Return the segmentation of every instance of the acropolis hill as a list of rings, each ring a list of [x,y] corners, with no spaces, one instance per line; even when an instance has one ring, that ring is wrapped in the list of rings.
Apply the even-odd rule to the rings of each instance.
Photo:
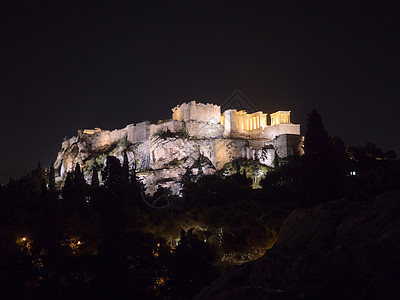
[[[294,154],[302,154],[301,146],[300,125],[290,123],[290,111],[279,111],[268,115],[260,111],[250,114],[243,110],[227,109],[221,115],[221,109],[219,105],[199,103],[192,101],[177,106],[172,109],[172,119],[157,121],[153,123],[149,121],[128,125],[124,128],[110,131],[97,128],[93,129],[78,130],[78,135],[63,141],[55,165],[58,182],[63,182],[67,172],[72,171],[78,162],[84,172],[86,180],[90,183],[94,168],[98,172],[101,179],[101,170],[104,166],[107,155],[117,156],[122,163],[124,151],[126,151],[131,169],[135,168],[138,175],[143,181],[147,193],[153,194],[159,186],[170,189],[175,195],[181,189],[180,180],[188,170],[195,176],[200,172],[204,174],[212,174],[223,169],[228,163],[240,158],[256,161],[262,165],[273,168],[275,158],[283,160]]]

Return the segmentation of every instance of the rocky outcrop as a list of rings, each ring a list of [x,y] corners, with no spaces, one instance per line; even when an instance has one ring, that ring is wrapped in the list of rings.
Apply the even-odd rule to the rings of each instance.
[[[276,244],[259,260],[242,265],[227,272],[210,286],[202,290],[195,298],[200,299],[242,299],[250,297],[245,291],[262,295],[255,299],[312,299],[397,299],[400,291],[400,190],[394,190],[377,197],[375,203],[358,202],[342,199],[327,203],[308,209],[297,209],[288,216],[280,230]]]
[[[191,173],[211,174],[222,169],[229,163],[238,159],[244,159],[256,161],[263,166],[257,177],[252,177],[255,187],[265,174],[265,166],[272,167],[277,159],[285,159],[293,155],[302,154],[300,130],[300,125],[288,123],[271,126],[267,126],[266,114],[259,112],[250,115],[239,131],[236,126],[237,118],[233,116],[228,123],[221,123],[221,113],[219,105],[191,102],[174,107],[172,119],[160,120],[153,123],[146,121],[135,124],[129,124],[125,128],[112,130],[91,129],[79,130],[78,135],[63,142],[54,165],[56,173],[56,181],[62,185],[68,172],[71,172],[78,163],[84,174],[85,178],[89,184],[94,170],[98,170],[101,183],[101,173],[108,155],[116,156],[122,162],[123,153],[127,152],[130,168],[135,168],[146,187],[148,193],[152,194],[160,187],[170,189],[173,194],[179,193],[181,176],[193,168],[194,162],[204,157],[201,168],[197,165]],[[236,116],[237,110],[230,110],[229,114]],[[239,111],[240,115],[245,116],[247,112]]]
[[[189,134],[187,123],[184,127],[179,121],[169,121],[158,124],[149,124],[145,122],[140,123],[135,127],[131,124],[122,129],[110,131],[97,129],[97,131],[92,130],[78,131],[78,135],[63,142],[54,165],[56,172],[56,181],[62,184],[66,178],[66,174],[72,171],[78,163],[84,173],[86,181],[90,184],[93,170],[97,170],[101,182],[101,171],[104,167],[107,155],[116,156],[122,163],[124,153],[127,153],[130,169],[135,169],[138,175],[145,185],[147,194],[152,194],[160,187],[169,189],[174,194],[178,194],[181,189],[180,181],[185,173],[189,171],[192,175],[201,174],[210,175],[223,168],[227,164],[237,159],[244,159],[256,161],[262,165],[271,167],[275,158],[275,153],[280,151],[278,140],[282,138],[280,137],[272,141],[259,140],[230,139],[211,137],[197,137]],[[266,168],[259,168],[257,173],[253,180],[258,182],[266,173]],[[212,134],[213,127],[219,124],[208,124]],[[201,166],[197,165],[200,158]]]
[[[203,174],[209,175],[215,173],[215,168],[209,158],[214,148],[213,143],[214,140],[206,139],[191,139],[175,137],[162,138],[155,135],[148,140],[132,144],[127,141],[126,136],[118,135],[116,139],[112,140],[109,136],[109,134],[97,133],[96,136],[73,138],[63,143],[63,146],[58,155],[55,165],[58,182],[62,182],[65,178],[66,174],[74,169],[76,164],[80,165],[84,173],[85,178],[88,183],[91,183],[91,178],[94,168],[99,172],[99,178],[101,179],[101,171],[105,164],[106,157],[109,155],[116,156],[122,163],[124,152],[127,153],[130,169],[135,169],[137,174],[144,184],[146,188],[146,193],[152,194],[160,187],[169,189],[173,194],[177,194],[181,188],[180,181],[182,177],[188,170],[194,173],[198,173],[200,167]],[[100,134],[103,142],[99,142]],[[100,143],[103,147],[99,148]],[[93,145],[95,140],[95,148]]]

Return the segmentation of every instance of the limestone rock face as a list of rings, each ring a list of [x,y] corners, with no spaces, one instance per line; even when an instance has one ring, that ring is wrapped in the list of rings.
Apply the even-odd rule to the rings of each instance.
[[[309,209],[297,209],[288,216],[280,230],[276,244],[259,260],[241,265],[224,274],[209,287],[200,292],[194,299],[228,299],[224,295],[241,286],[262,289],[268,291],[284,291],[285,299],[397,299],[400,289],[400,190],[395,190],[378,196],[374,204],[369,204],[342,199],[323,204]]]
[[[299,152],[301,140],[299,135],[286,134],[277,136],[271,139],[252,133],[231,137],[231,133],[224,137],[224,126],[221,122],[220,106],[209,104],[200,104],[193,101],[173,108],[173,120],[161,120],[154,123],[147,121],[135,124],[130,124],[123,128],[110,131],[97,128],[93,129],[79,130],[77,136],[63,141],[54,166],[56,171],[56,181],[63,184],[67,173],[72,171],[79,164],[88,183],[91,183],[93,170],[97,170],[101,183],[101,173],[108,155],[116,156],[122,163],[124,152],[128,157],[130,169],[135,169],[138,175],[145,185],[147,193],[153,194],[160,187],[168,189],[174,194],[179,193],[182,176],[188,172],[192,175],[211,174],[224,168],[229,163],[239,158],[257,161],[263,165],[273,167],[275,159],[284,158]],[[254,183],[259,182],[261,176],[265,176],[264,170],[253,179]],[[291,124],[282,124],[286,126]]]
[[[170,137],[164,138],[154,135],[147,140],[130,144],[127,140],[127,136],[122,133],[114,134],[115,139],[111,139],[109,133],[103,133],[99,132],[89,136],[77,137],[63,142],[62,148],[59,152],[55,164],[56,173],[58,182],[63,182],[67,173],[75,169],[76,164],[80,165],[83,171],[87,182],[91,184],[91,177],[94,169],[98,170],[101,179],[101,170],[104,166],[106,158],[109,154],[116,157],[123,163],[123,153],[126,151],[129,163],[130,169],[135,169],[139,177],[145,185],[147,193],[152,194],[160,187],[168,189],[174,194],[179,193],[181,186],[180,181],[183,175],[189,170],[193,175],[197,175],[200,171],[204,174],[209,175],[215,173],[216,169],[211,160],[214,153],[214,139],[192,139],[176,137]],[[200,158],[202,162],[200,166],[197,165]]]

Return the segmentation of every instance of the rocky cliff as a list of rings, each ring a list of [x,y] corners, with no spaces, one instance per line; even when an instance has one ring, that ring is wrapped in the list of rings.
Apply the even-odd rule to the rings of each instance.
[[[374,203],[352,201],[348,199],[342,199],[327,203],[308,209],[298,209],[292,212],[286,220],[280,230],[277,243],[259,260],[242,265],[227,272],[210,286],[197,295],[196,299],[287,299],[397,299],[400,291],[400,190],[394,190],[377,197]]]
[[[84,173],[85,180],[90,184],[93,171],[96,170],[100,179],[102,170],[108,155],[116,156],[122,163],[124,153],[127,153],[130,170],[135,169],[139,178],[144,182],[147,194],[152,194],[160,187],[169,189],[172,194],[178,194],[181,188],[180,182],[184,174],[188,172],[192,175],[202,174],[209,175],[223,169],[226,164],[241,158],[255,161],[262,167],[257,169],[258,173],[248,173],[254,177],[254,182],[258,182],[265,174],[267,170],[266,166],[272,166],[276,151],[270,141],[267,145],[263,140],[246,141],[242,139],[208,138],[200,138],[189,136],[183,129],[174,132],[169,129],[157,131],[151,130],[146,139],[131,139],[129,124],[126,128],[112,131],[100,131],[89,134],[80,131],[77,136],[64,141],[54,164],[58,183],[62,184],[65,179],[67,172],[71,172],[78,163]]]
[[[93,129],[79,130],[77,136],[64,140],[54,165],[58,183],[62,186],[67,172],[71,172],[78,163],[84,173],[85,178],[90,184],[93,171],[97,170],[100,180],[105,161],[108,155],[116,156],[122,162],[123,155],[126,151],[131,169],[135,169],[145,186],[147,193],[152,194],[160,187],[169,189],[174,195],[179,193],[181,176],[188,172],[193,174],[212,174],[223,169],[225,165],[240,158],[255,161],[262,166],[257,170],[266,170],[265,166],[272,167],[275,159],[286,159],[291,156],[302,154],[302,138],[300,134],[300,125],[290,123],[290,117],[284,122],[267,125],[266,114],[259,112],[247,116],[247,112],[241,111],[239,115],[248,117],[241,127],[237,129],[237,110],[229,110],[229,114],[236,117],[232,117],[229,122],[225,122],[218,105],[191,102],[174,107],[172,119],[160,120],[153,123],[149,121],[128,125],[124,128],[110,131],[97,128]],[[255,185],[266,174],[259,171],[253,179]]]
[[[55,164],[56,173],[58,182],[62,183],[67,173],[73,170],[76,164],[79,164],[83,170],[86,181],[91,184],[91,178],[94,170],[98,171],[99,178],[101,178],[101,171],[104,167],[107,155],[111,155],[117,157],[122,163],[124,152],[126,151],[129,163],[130,169],[135,169],[138,175],[143,181],[147,189],[147,193],[153,194],[159,187],[164,187],[170,189],[174,194],[178,192],[180,188],[179,181],[188,168],[192,172],[197,173],[200,166],[204,174],[212,174],[216,171],[212,163],[205,155],[210,155],[208,150],[212,148],[211,141],[190,139],[174,136],[161,137],[157,135],[152,136],[149,140],[135,143],[130,143],[125,135],[116,139],[107,139],[101,147],[97,146],[101,143],[96,141],[96,146],[93,148],[93,140],[98,137],[75,137],[63,143],[63,147],[59,152]],[[200,165],[196,162],[201,161]]]
[[[300,136],[283,135],[277,136],[274,140],[258,139],[240,139],[224,138],[221,131],[219,136],[198,136],[198,130],[195,135],[191,132],[189,124],[178,121],[167,120],[156,124],[144,122],[135,125],[131,124],[124,128],[111,131],[98,129],[78,131],[78,135],[63,142],[54,165],[56,173],[56,180],[61,186],[66,178],[67,172],[71,172],[78,163],[84,172],[84,176],[89,185],[94,170],[98,172],[98,176],[101,181],[101,173],[108,155],[116,156],[122,163],[124,153],[126,152],[131,170],[135,169],[146,188],[146,193],[152,194],[160,187],[168,189],[174,194],[178,194],[181,189],[181,177],[188,172],[192,175],[202,174],[209,175],[221,170],[228,164],[237,159],[245,159],[257,162],[260,166],[256,172],[250,172],[255,185],[265,176],[268,167],[272,167],[276,154],[282,158],[286,158],[296,152],[301,142]],[[196,128],[208,127],[212,129],[217,125],[197,122]]]

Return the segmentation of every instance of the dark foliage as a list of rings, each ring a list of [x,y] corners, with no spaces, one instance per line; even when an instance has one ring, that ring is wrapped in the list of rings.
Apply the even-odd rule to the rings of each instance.
[[[16,298],[42,299],[47,298],[78,299],[82,298],[172,299],[187,299],[192,297],[230,266],[260,257],[274,242],[285,217],[296,207],[308,206],[336,197],[346,197],[352,201],[370,201],[379,193],[400,187],[400,165],[391,151],[384,152],[371,143],[361,147],[345,148],[340,138],[327,135],[318,112],[312,111],[305,149],[311,153],[303,158],[294,157],[285,165],[280,165],[275,172],[270,172],[262,183],[263,189],[251,190],[251,182],[237,164],[235,175],[224,178],[216,175],[192,177],[189,171],[184,177],[183,196],[166,209],[152,210],[143,204],[140,194],[143,189],[134,169],[130,171],[126,152],[122,163],[115,157],[108,157],[102,176],[103,186],[99,183],[98,170],[94,169],[91,185],[86,184],[79,164],[66,178],[61,198],[55,188],[52,166],[47,172],[40,167],[19,180],[11,180],[7,186],[0,186],[0,268],[1,294],[3,299]],[[348,171],[357,170],[357,176],[348,176]],[[204,162],[200,159],[196,163],[200,166]]]

